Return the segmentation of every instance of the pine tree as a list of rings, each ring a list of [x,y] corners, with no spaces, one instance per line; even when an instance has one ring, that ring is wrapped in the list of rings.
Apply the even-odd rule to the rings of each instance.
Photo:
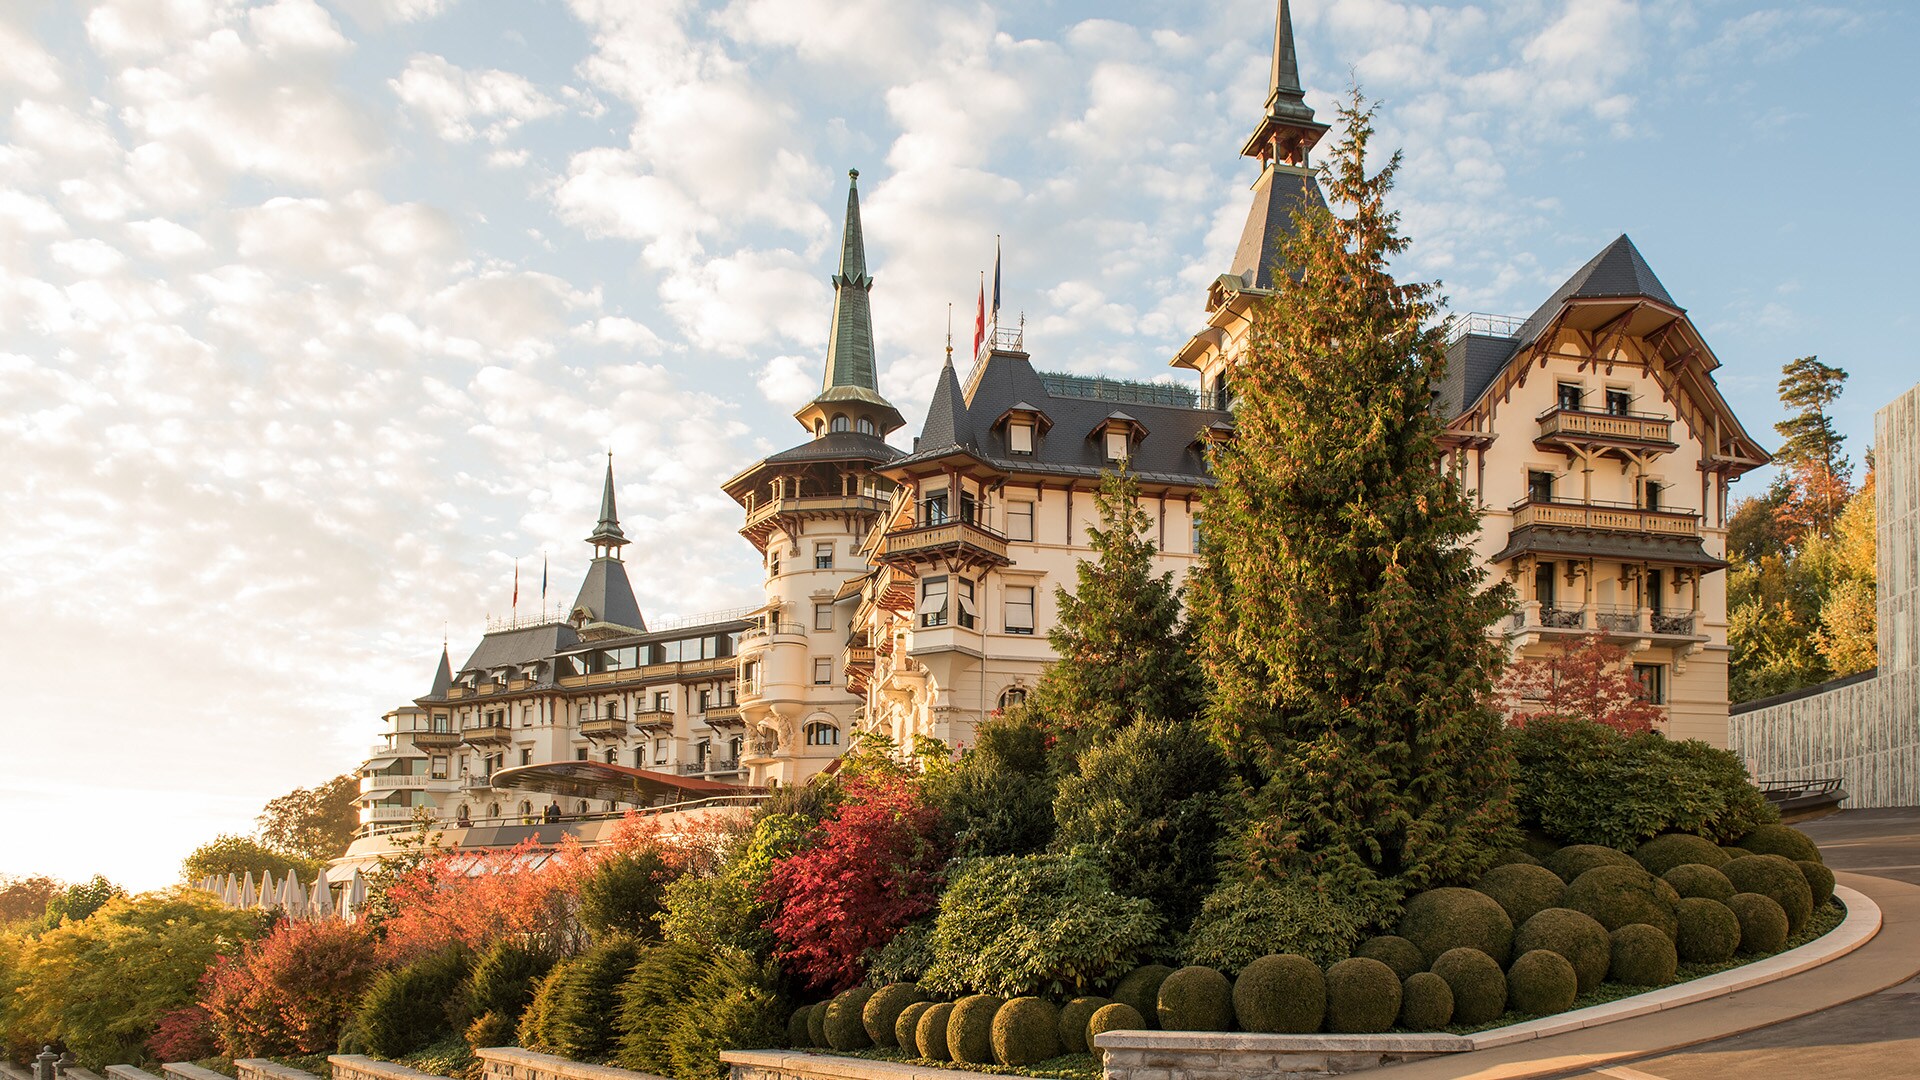
[[[1445,357],[1434,284],[1397,284],[1386,265],[1408,245],[1385,201],[1401,159],[1367,174],[1373,114],[1356,92],[1341,111],[1347,131],[1321,178],[1335,209],[1299,209],[1275,274],[1276,292],[1257,307],[1247,354],[1236,373],[1236,436],[1213,456],[1218,488],[1207,495],[1205,561],[1193,583],[1200,661],[1214,691],[1208,718],[1249,791],[1251,817],[1232,847],[1243,872],[1262,878],[1311,873],[1365,901],[1388,908],[1410,891],[1476,873],[1513,823],[1500,718],[1488,703],[1501,660],[1500,645],[1484,631],[1511,607],[1510,586],[1489,587],[1472,546],[1479,511],[1441,470],[1431,388]]]
[[[1816,356],[1805,356],[1786,364],[1778,387],[1781,403],[1794,412],[1788,419],[1775,424],[1775,431],[1786,440],[1776,456],[1788,494],[1780,512],[1794,543],[1808,533],[1831,536],[1834,523],[1851,493],[1851,465],[1841,449],[1846,438],[1835,430],[1830,408],[1843,391],[1848,372],[1819,362]]]
[[[1139,506],[1139,481],[1124,468],[1106,474],[1095,502],[1101,524],[1087,529],[1094,558],[1078,561],[1076,590],[1056,589],[1058,620],[1047,636],[1058,660],[1047,670],[1028,705],[1058,730],[1076,731],[1095,741],[1137,719],[1190,720],[1199,706],[1198,675],[1186,644],[1181,615],[1181,589],[1173,583],[1171,571],[1155,574],[1152,562],[1158,547],[1146,536],[1153,519]]]

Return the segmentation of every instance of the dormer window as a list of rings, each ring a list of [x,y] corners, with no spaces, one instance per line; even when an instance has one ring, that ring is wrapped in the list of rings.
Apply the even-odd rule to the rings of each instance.
[[[1111,427],[1105,432],[1105,455],[1108,460],[1115,461],[1123,460],[1129,456],[1129,444],[1125,428]]]
[[[1115,411],[1097,426],[1089,437],[1099,439],[1105,460],[1117,462],[1126,460],[1132,456],[1135,445],[1145,438],[1148,430],[1136,420],[1124,412]]]
[[[1045,413],[1024,400],[1012,406],[997,419],[993,425],[996,430],[1004,427],[1007,452],[1012,455],[1030,456],[1036,453],[1037,442],[1051,426],[1051,420]]]
[[[843,414],[837,414],[831,418],[831,431],[835,433],[846,432],[850,430],[850,423],[848,417]]]
[[[1009,424],[1009,449],[1010,453],[1028,455],[1033,453],[1033,424],[1028,420],[1015,420]]]
[[[876,435],[877,431],[876,427],[872,420],[866,417],[860,417],[856,422],[856,429],[859,433],[867,435]]]

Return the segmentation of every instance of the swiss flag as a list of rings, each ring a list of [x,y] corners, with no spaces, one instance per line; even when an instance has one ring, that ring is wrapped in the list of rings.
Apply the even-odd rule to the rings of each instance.
[[[983,277],[977,305],[974,345],[973,353],[977,358],[983,343],[986,324],[986,316],[984,282]]]

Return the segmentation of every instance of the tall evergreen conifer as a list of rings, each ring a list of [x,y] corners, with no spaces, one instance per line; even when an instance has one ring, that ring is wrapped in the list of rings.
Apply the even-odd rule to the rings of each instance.
[[[1501,662],[1499,644],[1484,631],[1512,605],[1509,586],[1488,586],[1471,544],[1478,527],[1478,509],[1441,468],[1431,388],[1444,360],[1444,332],[1436,316],[1435,285],[1396,283],[1386,263],[1408,245],[1386,201],[1400,158],[1370,176],[1367,171],[1373,112],[1356,93],[1340,111],[1347,131],[1321,178],[1335,208],[1302,208],[1275,272],[1276,292],[1257,307],[1247,354],[1235,374],[1237,434],[1212,459],[1219,487],[1206,497],[1205,560],[1193,584],[1200,661],[1214,690],[1208,716],[1248,790],[1250,815],[1233,847],[1241,872],[1264,878],[1313,873],[1364,902],[1391,906],[1409,891],[1463,878],[1477,871],[1513,821],[1498,714],[1486,703]]]

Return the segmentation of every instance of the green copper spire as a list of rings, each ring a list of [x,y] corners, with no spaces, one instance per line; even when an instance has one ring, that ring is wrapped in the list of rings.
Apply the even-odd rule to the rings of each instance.
[[[896,410],[879,392],[869,296],[874,280],[868,272],[858,198],[858,170],[851,170],[841,254],[837,272],[831,276],[835,299],[821,393],[795,416],[811,430],[819,423],[832,423],[831,417],[838,414],[850,425],[849,415],[865,414],[883,435],[905,423]]]

